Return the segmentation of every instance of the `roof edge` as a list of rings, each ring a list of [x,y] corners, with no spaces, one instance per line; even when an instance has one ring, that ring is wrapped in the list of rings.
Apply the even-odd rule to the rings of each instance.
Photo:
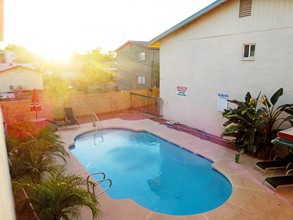
[[[160,40],[163,38],[164,38],[175,31],[179,29],[185,25],[195,20],[204,14],[205,14],[209,12],[227,1],[229,0],[217,0],[194,14],[182,21],[177,24],[164,32],[151,40],[146,44],[146,46],[151,47],[158,47],[159,41]]]
[[[22,68],[30,70],[37,72],[41,72],[39,71],[38,71],[32,68],[18,64],[17,65],[9,66],[2,69],[0,69],[0,73],[14,69],[18,68]]]
[[[148,41],[141,41],[129,40],[120,46],[115,50],[113,51],[116,52],[121,49],[128,44],[129,44],[131,43],[136,45],[139,46],[143,47],[147,47],[148,43]]]

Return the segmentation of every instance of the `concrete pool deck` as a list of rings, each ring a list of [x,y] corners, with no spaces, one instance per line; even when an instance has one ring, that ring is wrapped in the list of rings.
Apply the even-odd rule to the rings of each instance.
[[[168,128],[164,125],[149,119],[133,120],[125,120],[117,118],[100,121],[104,128],[122,128],[146,131],[172,142],[191,151],[201,155],[213,161],[213,167],[219,171],[229,179],[233,187],[233,192],[229,199],[221,206],[211,211],[199,214],[187,216],[174,216],[157,213],[144,208],[129,199],[123,200],[116,200],[111,198],[105,193],[99,196],[98,198],[103,214],[102,220],[217,220],[221,219],[254,220],[293,220],[293,187],[282,188],[276,193],[262,183],[266,176],[283,174],[283,171],[268,172],[264,175],[253,167],[257,159],[244,155],[241,157],[240,164],[234,162],[235,151],[210,142],[180,131]],[[74,138],[82,133],[94,130],[92,123],[83,123],[80,127],[74,126],[58,130],[58,133],[64,142],[67,149],[74,143]],[[89,174],[86,170],[72,154],[69,150],[70,158],[67,163],[68,171],[82,176],[86,178]],[[91,214],[89,210],[83,208],[81,219],[86,220],[91,219]]]

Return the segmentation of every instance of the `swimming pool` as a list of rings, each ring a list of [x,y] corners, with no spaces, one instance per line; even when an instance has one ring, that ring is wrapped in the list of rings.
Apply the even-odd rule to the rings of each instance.
[[[216,208],[224,203],[230,196],[232,192],[232,187],[229,181],[222,175],[211,167],[212,161],[206,159],[181,148],[176,145],[149,133],[145,132],[137,132],[129,130],[117,129],[106,129],[98,131],[91,132],[78,136],[75,140],[75,145],[70,149],[75,156],[90,173],[101,171],[105,172],[108,178],[112,179],[113,185],[107,192],[109,196],[115,199],[122,199],[129,198],[145,208],[161,213],[175,215],[190,215],[205,212]]]

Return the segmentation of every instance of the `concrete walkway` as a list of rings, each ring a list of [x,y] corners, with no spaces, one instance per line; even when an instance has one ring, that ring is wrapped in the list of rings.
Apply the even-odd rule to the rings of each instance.
[[[134,120],[125,120],[116,118],[112,119],[103,120],[102,124],[104,128],[124,128],[136,130],[144,130],[163,138],[214,161],[212,166],[228,178],[232,184],[233,188],[232,194],[228,201],[221,206],[211,211],[201,214],[186,216],[174,216],[161,214],[145,209],[129,199],[125,200],[118,200],[112,199],[105,193],[98,197],[103,213],[103,220],[231,220],[264,220],[293,220],[293,188],[284,188],[275,193],[263,184],[264,178],[270,175],[277,175],[279,171],[272,173],[267,172],[266,176],[253,168],[254,165],[257,160],[245,155],[241,157],[240,165],[234,162],[235,151],[210,142],[180,131],[175,130],[148,119]],[[92,123],[80,124],[80,127],[70,127],[59,130],[58,132],[67,147],[73,144],[76,136],[85,132],[94,130]],[[71,156],[68,162],[68,171],[87,177],[88,173],[75,157],[68,150]],[[82,212],[82,219],[87,220],[91,219],[91,213],[85,209]]]

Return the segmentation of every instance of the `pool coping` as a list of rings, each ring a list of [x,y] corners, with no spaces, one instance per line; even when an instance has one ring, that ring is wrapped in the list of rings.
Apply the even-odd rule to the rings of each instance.
[[[119,200],[112,199],[105,193],[98,197],[103,213],[103,220],[112,219],[142,220],[163,219],[182,220],[180,219],[188,220],[233,219],[291,219],[293,215],[293,193],[292,189],[280,189],[276,194],[262,183],[265,177],[262,173],[252,168],[257,160],[244,154],[239,165],[234,162],[235,151],[177,130],[172,129],[149,119],[145,119],[132,121],[115,118],[101,121],[104,128],[112,128],[127,129],[137,131],[146,131],[189,151],[202,156],[213,162],[212,167],[226,177],[230,182],[232,186],[232,193],[230,197],[224,204],[213,210],[199,214],[183,216],[168,215],[154,212],[144,208],[129,199]],[[74,156],[70,151],[68,147],[74,145],[74,139],[81,134],[93,131],[92,123],[81,124],[79,128],[74,127],[72,128],[61,129],[57,132],[63,140],[70,155],[67,165],[69,172],[73,172],[85,177],[89,174],[86,170]],[[81,219],[89,219],[90,215],[89,210],[83,210]]]

